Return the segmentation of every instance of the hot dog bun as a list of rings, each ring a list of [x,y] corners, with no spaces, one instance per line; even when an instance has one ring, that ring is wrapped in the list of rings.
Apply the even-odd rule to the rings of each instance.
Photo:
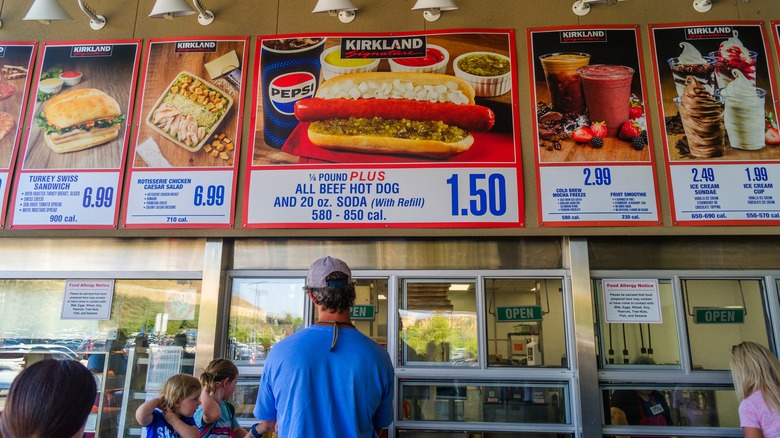
[[[458,141],[449,143],[435,140],[403,139],[363,135],[348,136],[328,134],[322,134],[309,131],[308,135],[311,142],[324,148],[329,149],[363,153],[373,153],[403,155],[416,155],[440,159],[448,158],[468,150],[475,140],[471,134]]]
[[[302,99],[296,103],[296,118],[310,123],[307,134],[312,143],[323,148],[354,152],[424,156],[439,159],[445,159],[466,151],[472,146],[474,139],[469,131],[489,131],[496,120],[492,110],[474,104],[474,89],[466,81],[450,75],[427,73],[389,72],[367,72],[342,75],[328,80],[319,88],[314,98]]]

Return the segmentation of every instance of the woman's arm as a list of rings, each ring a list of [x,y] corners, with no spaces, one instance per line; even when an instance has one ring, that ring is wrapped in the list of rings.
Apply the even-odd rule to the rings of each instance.
[[[215,422],[220,419],[221,415],[220,407],[217,398],[221,399],[222,388],[220,387],[215,394],[210,394],[208,389],[205,386],[202,390],[200,398],[203,413],[202,420],[206,424]]]
[[[135,414],[135,417],[138,423],[143,427],[148,425],[152,422],[154,409],[157,408],[162,401],[162,397],[158,397],[147,401],[138,407]]]
[[[764,438],[763,431],[762,433],[761,429],[749,427],[743,427],[744,435],[745,438]]]
[[[193,425],[189,425],[182,420],[177,413],[170,411],[165,411],[165,419],[172,428],[178,433],[181,438],[199,438],[199,432],[197,426]]]

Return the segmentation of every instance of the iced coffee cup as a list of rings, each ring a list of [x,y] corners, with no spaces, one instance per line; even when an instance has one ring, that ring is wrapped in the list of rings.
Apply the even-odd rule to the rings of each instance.
[[[590,60],[590,55],[586,53],[574,52],[570,53],[556,53],[546,54],[539,57],[544,73],[552,104],[554,110],[563,113],[582,114],[585,110],[585,103],[580,78],[577,72],[578,68],[588,65]]]
[[[766,90],[754,86],[740,71],[736,70],[731,73],[736,78],[724,88],[715,92],[723,97],[725,106],[724,113],[724,123],[730,146],[734,148],[748,150],[757,150],[765,147],[764,126],[764,114]]]
[[[630,95],[634,69],[626,66],[598,64],[582,67],[578,69],[583,88],[586,105],[591,122],[604,121],[607,127],[607,135],[612,136],[616,135],[623,123],[629,119]]]
[[[676,88],[677,96],[681,96],[685,85],[685,81],[688,76],[692,76],[702,83],[707,90],[712,93],[714,90],[714,73],[716,60],[712,57],[703,57],[697,49],[689,43],[681,41],[680,45],[683,49],[682,53],[677,57],[668,59],[667,61],[672,73]]]
[[[697,81],[692,75],[686,78],[686,84],[682,96],[674,99],[678,109],[691,156],[699,158],[708,158],[722,156],[724,152],[724,142],[725,132],[723,120],[724,116],[724,105],[721,97],[709,93],[702,84]]]

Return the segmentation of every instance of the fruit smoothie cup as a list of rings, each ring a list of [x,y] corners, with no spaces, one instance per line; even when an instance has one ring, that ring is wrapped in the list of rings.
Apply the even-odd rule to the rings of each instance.
[[[585,110],[585,103],[580,78],[577,72],[578,68],[588,65],[590,60],[590,55],[586,53],[574,52],[570,53],[556,53],[546,54],[539,57],[545,76],[547,85],[554,110],[563,113],[582,114]]]
[[[581,79],[584,92],[585,100],[591,122],[604,121],[607,127],[607,135],[615,136],[623,123],[629,119],[630,95],[634,69],[626,66],[598,64],[582,67],[577,70]]]

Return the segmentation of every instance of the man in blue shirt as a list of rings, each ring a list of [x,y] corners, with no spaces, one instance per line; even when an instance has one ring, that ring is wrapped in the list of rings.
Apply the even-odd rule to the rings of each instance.
[[[356,297],[350,269],[343,261],[330,257],[324,257],[313,263],[309,269],[304,289],[317,309],[319,318],[315,324],[277,343],[268,354],[260,384],[254,414],[261,422],[252,427],[251,432],[257,437],[268,431],[277,430],[279,438],[316,436],[322,438],[366,438],[377,437],[393,422],[393,370],[389,355],[379,344],[361,333],[352,325],[349,311]]]

